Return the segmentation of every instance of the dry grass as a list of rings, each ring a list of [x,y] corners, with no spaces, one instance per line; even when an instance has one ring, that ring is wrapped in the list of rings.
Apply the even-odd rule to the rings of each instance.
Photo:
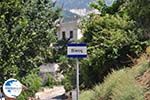
[[[146,87],[142,87],[144,86],[140,84],[138,84],[137,79],[141,77],[144,80],[140,81],[145,84],[149,84],[150,80],[150,78],[149,74],[150,74],[148,70],[150,70],[150,64],[149,59],[150,61],[149,54],[144,53],[146,54],[141,55],[141,57],[137,60],[137,64],[131,68],[125,68],[118,71],[114,71],[106,77],[104,83],[98,85],[93,88],[93,90],[86,91],[81,93],[80,98],[80,100],[144,100],[145,97],[145,100],[150,100],[149,97],[150,95],[148,91],[150,90]],[[149,78],[148,79],[144,79],[145,76]],[[147,72],[146,74],[144,73]]]

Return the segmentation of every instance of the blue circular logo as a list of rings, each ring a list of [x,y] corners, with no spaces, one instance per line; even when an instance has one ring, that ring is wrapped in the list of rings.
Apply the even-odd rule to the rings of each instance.
[[[115,0],[104,0],[107,7],[108,6],[109,7],[113,5],[114,1]]]
[[[10,78],[12,79],[9,79],[6,81],[5,82],[3,85],[3,91],[6,96],[10,98],[15,98],[20,95],[20,94],[22,90],[22,85],[18,80],[14,79]]]

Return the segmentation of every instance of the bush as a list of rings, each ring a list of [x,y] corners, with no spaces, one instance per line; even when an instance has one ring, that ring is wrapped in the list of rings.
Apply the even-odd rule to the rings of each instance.
[[[54,80],[54,78],[49,74],[47,74],[47,80],[44,85],[45,86],[47,86],[51,88],[58,83]]]
[[[72,78],[71,80],[69,75],[67,78],[67,76],[63,79],[62,84],[63,84],[66,91],[69,91],[73,89],[73,85]]]
[[[145,89],[139,85],[137,84],[136,77],[143,74],[144,72],[150,68],[150,65],[148,61],[146,60],[141,60],[141,62],[137,64],[137,65],[132,68],[125,68],[118,71],[114,71],[105,78],[104,83],[103,83],[99,85],[95,86],[93,90],[89,90],[84,92],[82,92],[80,96],[81,100],[144,100],[144,95]],[[88,98],[90,99],[87,99]]]
[[[83,91],[80,96],[80,100],[92,100],[94,96],[94,91],[90,90],[86,91]]]
[[[147,33],[146,38],[145,38],[144,33],[145,29],[144,31],[142,27],[137,26],[137,24],[136,20],[132,19],[130,15],[126,12],[122,11],[123,8],[126,11],[124,6],[127,6],[126,3],[130,3],[132,4],[134,2],[121,0],[116,0],[116,2],[112,7],[108,8],[105,5],[103,0],[98,0],[98,2],[94,4],[94,8],[100,10],[101,14],[91,14],[87,17],[84,18],[80,26],[84,36],[83,35],[82,41],[88,44],[88,58],[82,62],[81,71],[82,84],[84,84],[85,88],[91,88],[91,87],[99,82],[102,82],[105,76],[109,73],[112,68],[115,69],[119,69],[123,67],[121,66],[129,66],[134,63],[133,62],[130,58],[134,58],[138,57],[140,53],[144,50],[148,43],[147,39],[148,37],[148,32],[145,33]],[[134,5],[133,8],[137,9]],[[103,12],[107,12],[104,15]],[[148,15],[147,18],[149,18]],[[107,11],[102,11],[105,10]]]
[[[123,74],[117,77],[116,78],[116,84],[114,88],[112,90],[112,99],[115,100],[144,100],[144,89],[140,88],[141,87],[137,85],[135,79],[136,78],[132,76],[134,76],[133,73],[128,72],[128,70],[126,70]]]
[[[35,73],[31,73],[29,74],[25,77],[22,79],[22,84],[26,86],[28,89],[27,90],[22,92],[22,94],[16,99],[19,100],[28,100],[26,99],[30,96],[34,96],[35,93],[39,90],[42,85],[42,79]]]

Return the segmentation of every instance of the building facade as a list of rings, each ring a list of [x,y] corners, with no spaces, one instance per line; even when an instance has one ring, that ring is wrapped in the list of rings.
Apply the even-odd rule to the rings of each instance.
[[[72,41],[75,41],[80,39],[84,36],[83,35],[80,28],[79,29],[80,18],[87,16],[90,14],[94,13],[95,14],[100,14],[99,11],[95,10],[96,9],[91,10],[83,9],[72,9],[69,11],[64,11],[63,16],[63,18],[58,27],[58,33],[57,31],[58,40],[69,39]]]
[[[80,21],[78,20],[71,20],[73,21],[64,22],[60,23],[57,34],[58,38],[58,40],[69,39],[72,41],[75,41],[81,39],[83,35],[82,35],[81,31],[78,26]]]

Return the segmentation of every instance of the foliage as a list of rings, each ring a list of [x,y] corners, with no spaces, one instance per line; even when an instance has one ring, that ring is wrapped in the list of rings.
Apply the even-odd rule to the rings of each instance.
[[[136,21],[136,23],[137,27],[142,29],[142,31],[139,37],[141,40],[147,40],[145,39],[149,40],[150,36],[150,32],[149,34],[150,28],[149,29],[150,21],[150,17],[149,19],[150,13],[150,9],[149,11],[150,7],[150,1],[148,0],[141,0],[143,1],[137,0],[127,0],[122,7],[121,11],[124,12],[128,13],[129,16]]]
[[[72,67],[71,69],[66,72],[65,73],[63,81],[62,79],[62,84],[63,84],[66,91],[70,91],[70,90],[74,89],[75,85],[75,71]]]
[[[90,5],[91,7],[100,11],[102,15],[109,14],[107,13],[111,14],[115,14],[115,13],[120,11],[120,6],[126,1],[124,0],[114,0],[114,1],[113,5],[109,7],[107,6],[106,5],[104,1],[102,0],[97,0],[97,2],[95,3],[91,3]]]
[[[51,88],[55,85],[56,85],[56,82],[54,78],[49,74],[47,74],[47,79],[45,83],[44,82],[44,87],[47,86]]]
[[[86,75],[88,76],[83,76],[83,79],[87,84],[84,84],[89,88],[91,81],[93,85],[94,84],[101,80],[102,78],[106,73],[109,69],[115,66],[119,66],[121,65],[121,61],[126,57],[127,58],[126,54],[130,53],[131,54],[134,56],[135,52],[131,53],[130,45],[135,45],[138,43],[137,38],[134,31],[134,21],[130,20],[126,15],[122,17],[117,14],[115,15],[110,15],[106,14],[105,16],[93,15],[83,23],[82,27],[84,35],[83,40],[86,43],[88,43],[88,52],[89,58],[84,61],[83,61],[81,69],[82,75]],[[135,50],[139,49],[137,53],[141,51],[141,47],[139,47]],[[89,77],[89,81],[85,80],[84,79],[85,77]],[[126,50],[128,51],[123,51]]]
[[[27,100],[27,97],[31,96],[35,96],[33,95],[39,90],[42,85],[42,80],[37,74],[32,72],[33,73],[28,74],[27,76],[22,79],[22,84],[26,86],[28,89],[24,91],[23,92],[18,98],[18,100]]]
[[[123,6],[125,7],[121,10],[123,10],[129,13],[130,16],[139,22],[138,24],[144,26],[145,27],[149,27],[146,25],[149,25],[150,19],[147,17],[150,16],[150,10],[149,9],[150,5],[150,1],[148,0],[141,0],[143,1],[135,0],[127,0],[125,4]]]
[[[80,96],[80,100],[91,100],[92,99],[94,95],[94,91],[90,90],[86,90],[88,91],[82,91]]]
[[[142,40],[141,39],[140,35],[143,30],[137,26],[137,21],[130,16],[126,11],[122,11],[123,7],[126,7],[125,4],[128,1],[121,0],[115,1],[115,3],[110,7],[106,7],[106,6],[102,0],[97,0],[97,4],[92,4],[92,8],[93,7],[101,11],[101,15],[91,14],[86,18],[85,17],[81,23],[81,28],[84,35],[82,41],[88,44],[88,58],[82,61],[81,72],[82,83],[84,84],[85,88],[88,88],[92,86],[98,82],[102,82],[104,78],[105,75],[110,72],[112,68],[115,69],[121,68],[123,66],[129,66],[132,62],[130,58],[134,57],[133,58],[138,56],[143,50],[148,43],[146,39]],[[148,15],[147,18],[149,18]]]
[[[71,91],[75,86],[75,76],[76,78],[75,73],[75,63],[74,59],[69,58],[66,56],[67,48],[67,44],[72,42],[70,39],[71,38],[66,39],[57,41],[57,45],[54,47],[56,47],[55,50],[55,55],[53,56],[56,60],[56,62],[58,62],[60,66],[59,70],[60,68],[60,71],[58,71],[64,75],[64,78],[61,83],[62,83],[62,86],[63,84],[66,91]]]
[[[86,98],[90,98],[89,100],[144,100],[144,95],[145,89],[138,84],[137,85],[136,77],[142,74],[147,70],[150,68],[149,62],[147,60],[143,60],[138,63],[138,64],[131,68],[125,68],[118,71],[114,71],[106,77],[104,83],[98,85],[93,88],[93,90],[89,90],[81,93],[80,97],[83,98],[80,100],[86,100]],[[86,97],[84,95],[88,93],[90,95],[86,95]]]
[[[56,9],[54,4],[51,1],[47,0],[26,0],[28,1],[22,0],[3,0],[1,1],[0,2],[0,37],[0,71],[1,69],[0,74],[1,75],[0,80],[3,81],[11,77],[20,77],[24,76],[31,70],[39,66],[42,62],[46,62],[50,60],[50,58],[52,55],[52,48],[50,48],[50,44],[55,42],[56,40],[55,33],[54,35],[55,29],[55,24],[54,22],[58,19],[59,15],[59,9]]]
[[[101,13],[101,15],[110,14],[115,14],[117,11],[119,14],[123,14],[125,13],[129,15],[130,17],[136,21],[136,25],[137,27],[142,29],[141,35],[139,37],[142,39],[148,39],[150,38],[149,33],[150,28],[148,27],[150,22],[149,18],[150,14],[150,10],[149,9],[150,5],[150,1],[148,0],[141,0],[143,1],[135,0],[114,0],[114,4],[112,6],[108,7],[105,4],[103,0],[97,0],[97,2],[96,3],[92,3],[91,6],[92,7],[98,9]]]

